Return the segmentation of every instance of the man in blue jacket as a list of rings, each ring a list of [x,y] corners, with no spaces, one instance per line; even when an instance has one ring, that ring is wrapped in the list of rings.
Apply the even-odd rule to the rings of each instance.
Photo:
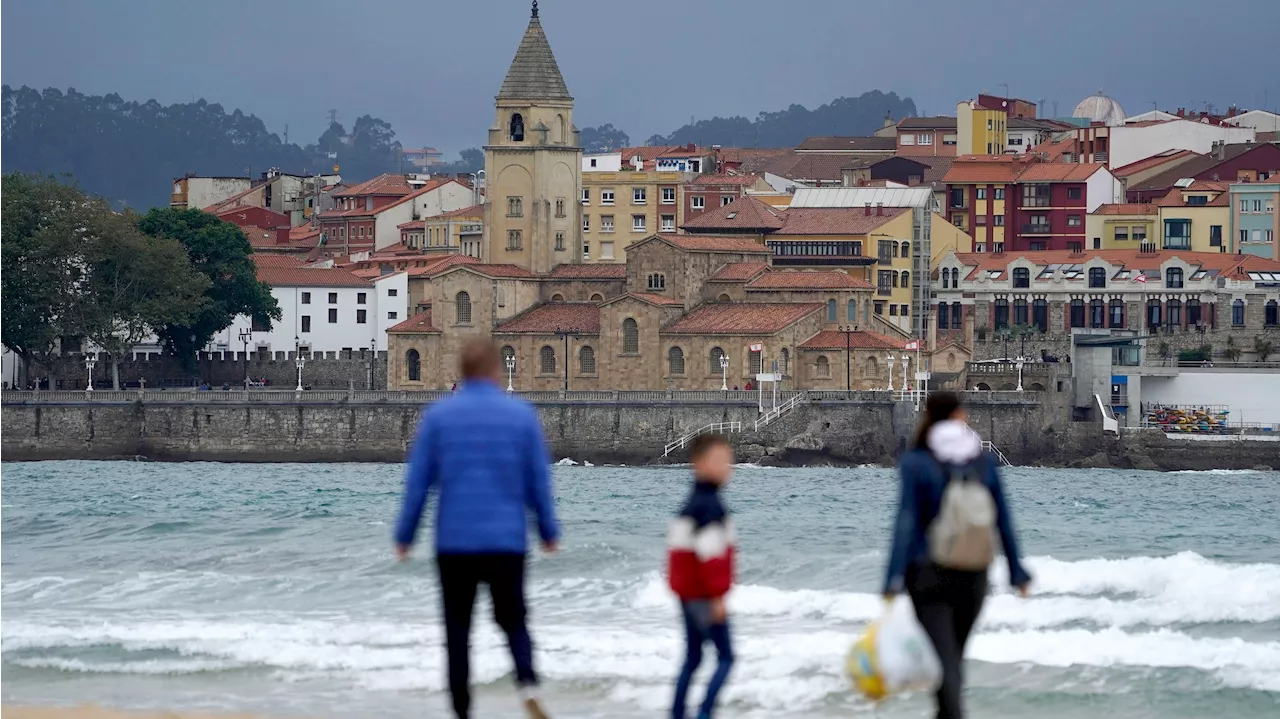
[[[396,555],[407,560],[430,489],[437,487],[439,494],[436,528],[437,561],[442,590],[448,660],[448,681],[455,713],[461,719],[469,717],[469,634],[474,603],[479,583],[488,584],[497,624],[506,634],[515,665],[517,683],[530,718],[545,719],[535,694],[537,681],[532,658],[532,644],[525,620],[524,573],[528,545],[525,509],[533,509],[544,552],[555,552],[559,536],[550,483],[549,457],[537,414],[529,404],[508,395],[499,388],[502,364],[499,352],[490,341],[475,341],[465,346],[461,360],[462,385],[459,391],[427,409],[409,454],[404,505],[395,533]]]

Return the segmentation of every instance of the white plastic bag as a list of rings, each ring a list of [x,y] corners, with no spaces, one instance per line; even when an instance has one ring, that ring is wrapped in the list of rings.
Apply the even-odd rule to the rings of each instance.
[[[879,700],[891,695],[907,691],[935,691],[941,682],[942,670],[938,656],[929,638],[917,620],[912,603],[907,596],[898,596],[886,604],[885,612],[881,618],[871,623],[862,637],[853,646],[847,659],[847,670],[856,688],[871,700]]]

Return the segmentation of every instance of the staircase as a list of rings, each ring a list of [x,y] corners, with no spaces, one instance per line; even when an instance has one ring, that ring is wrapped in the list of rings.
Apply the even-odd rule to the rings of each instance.
[[[730,422],[712,423],[694,430],[674,441],[665,445],[663,456],[664,458],[677,449],[682,449],[697,436],[708,433],[728,434],[742,431],[742,422]]]
[[[807,392],[801,391],[794,395],[777,407],[768,411],[760,416],[755,423],[755,430],[759,430],[793,409],[803,403],[807,402]]]
[[[1011,464],[999,449],[990,441],[982,441],[982,450],[990,452],[996,457],[1001,466],[1012,466]]]

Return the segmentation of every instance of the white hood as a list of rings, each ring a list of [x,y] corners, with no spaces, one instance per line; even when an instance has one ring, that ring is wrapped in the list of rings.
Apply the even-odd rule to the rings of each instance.
[[[945,420],[935,424],[928,432],[926,440],[929,448],[938,460],[951,464],[965,464],[979,456],[982,450],[982,443],[979,435],[963,422],[955,420]]]

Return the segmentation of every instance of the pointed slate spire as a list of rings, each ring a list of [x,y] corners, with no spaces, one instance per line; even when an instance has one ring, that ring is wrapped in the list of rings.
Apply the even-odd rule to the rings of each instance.
[[[499,92],[498,99],[560,100],[572,100],[541,25],[536,0],[533,4],[530,21]]]

